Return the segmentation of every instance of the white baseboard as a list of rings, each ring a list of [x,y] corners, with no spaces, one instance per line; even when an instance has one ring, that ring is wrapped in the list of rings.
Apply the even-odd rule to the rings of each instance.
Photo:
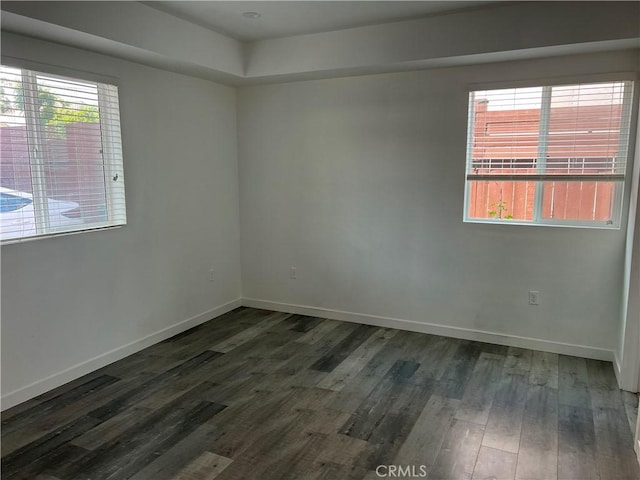
[[[242,298],[243,306],[319,317],[352,322],[376,326],[444,336],[536,350],[573,356],[609,361],[614,361],[614,351],[595,347],[571,344],[539,339],[490,332],[457,327],[433,324],[400,319],[314,307],[291,304],[251,298]]]
[[[637,370],[630,371],[625,371],[621,358],[620,358],[617,350],[614,354],[613,366],[617,382],[620,389],[631,392],[638,392],[640,385],[638,385],[637,376]]]
[[[623,381],[622,380],[622,375],[621,364],[617,351],[614,351],[614,357],[612,361],[613,365],[614,371],[619,388],[622,388]]]
[[[206,311],[127,344],[108,351],[62,371],[5,394],[1,398],[1,409],[4,410],[30,399],[107,365],[196,326],[232,310],[242,305],[241,299],[235,300]]]

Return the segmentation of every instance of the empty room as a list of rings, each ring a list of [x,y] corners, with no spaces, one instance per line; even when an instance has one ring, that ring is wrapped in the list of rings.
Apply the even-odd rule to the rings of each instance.
[[[639,480],[640,288],[639,132],[640,2],[530,1],[3,1],[0,74],[1,474],[2,480],[368,480],[384,478],[451,480]]]

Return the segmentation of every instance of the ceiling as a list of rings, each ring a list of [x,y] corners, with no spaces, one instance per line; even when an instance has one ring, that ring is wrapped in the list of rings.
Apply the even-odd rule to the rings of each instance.
[[[249,41],[331,31],[360,26],[391,22],[426,16],[475,7],[496,2],[482,1],[464,1],[451,0],[447,1],[151,1],[142,3],[175,16],[242,41]],[[245,12],[258,12],[261,16],[255,19],[247,18],[241,14]]]

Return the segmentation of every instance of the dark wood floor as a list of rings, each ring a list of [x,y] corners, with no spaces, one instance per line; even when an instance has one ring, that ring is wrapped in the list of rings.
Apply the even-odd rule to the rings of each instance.
[[[639,479],[630,424],[635,422],[637,396],[618,391],[611,363],[521,349],[253,309],[241,308],[9,410],[2,414],[2,479],[50,480],[85,479],[186,480],[273,479],[320,480],[375,479],[378,465],[406,466],[415,478],[458,479]],[[395,473],[384,466],[378,473]]]

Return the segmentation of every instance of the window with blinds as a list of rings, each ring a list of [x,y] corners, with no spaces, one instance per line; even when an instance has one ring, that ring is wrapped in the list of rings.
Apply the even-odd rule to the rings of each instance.
[[[126,224],[125,197],[117,86],[109,85],[17,68],[0,66],[0,134],[1,148],[0,171],[0,239],[5,243],[71,232],[91,230]]]
[[[521,223],[618,228],[620,223],[623,189],[627,165],[633,81],[615,81],[610,82],[474,91],[470,92],[466,177],[465,221],[477,222]]]

